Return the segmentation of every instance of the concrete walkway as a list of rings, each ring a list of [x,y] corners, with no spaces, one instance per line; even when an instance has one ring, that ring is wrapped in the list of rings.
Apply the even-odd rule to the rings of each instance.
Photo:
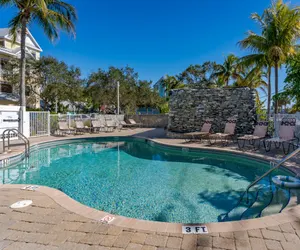
[[[300,250],[300,220],[290,223],[286,223],[279,226],[253,230],[236,232],[218,233],[203,235],[187,235],[167,233],[157,233],[150,231],[136,230],[103,224],[97,221],[86,218],[70,212],[59,205],[46,195],[36,191],[27,191],[2,187],[0,190],[0,249],[14,250],[21,249],[63,249],[82,250],[87,249],[116,250],[120,249],[133,250],[183,249],[188,250],[233,249],[251,249],[255,250],[264,249]],[[10,209],[9,205],[19,200],[28,199],[33,200],[33,204],[27,208],[19,209]]]
[[[300,213],[294,213],[292,222],[286,223],[284,221],[279,225],[266,227],[245,231],[231,231],[230,227],[227,233],[216,233],[205,235],[185,235],[177,233],[158,232],[143,230],[138,230],[112,225],[104,224],[96,220],[93,220],[72,212],[62,206],[49,196],[44,193],[37,191],[25,191],[18,188],[9,188],[4,185],[0,187],[0,249],[75,249],[98,249],[103,250],[140,249],[147,250],[170,249],[199,250],[222,249],[250,249],[254,250],[267,249],[300,250]],[[164,138],[164,130],[142,129],[138,129],[112,133],[112,134],[103,133],[99,136],[118,136],[134,135],[154,138],[163,142],[172,144],[182,145],[184,141],[175,141]],[[27,208],[19,209],[12,209],[8,207],[17,201],[27,199],[33,200],[33,204]],[[32,144],[44,141],[62,139],[57,137],[47,137],[45,138],[36,138],[31,140]],[[20,153],[23,147],[15,147],[9,155]],[[190,146],[203,147],[198,144],[190,144]],[[2,154],[2,158],[9,156]],[[276,151],[276,156],[281,156]],[[271,152],[267,157],[272,157]],[[229,146],[234,150],[233,146]],[[292,163],[295,165],[297,161]]]

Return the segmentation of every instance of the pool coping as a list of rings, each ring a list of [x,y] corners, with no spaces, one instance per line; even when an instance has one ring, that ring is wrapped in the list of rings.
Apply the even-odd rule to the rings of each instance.
[[[209,233],[231,232],[238,231],[244,231],[253,229],[257,229],[280,225],[280,224],[297,221],[300,216],[300,205],[296,205],[285,209],[280,213],[259,218],[246,220],[227,222],[199,223],[195,224],[173,223],[150,221],[136,219],[112,214],[89,207],[71,198],[64,193],[56,189],[44,186],[38,186],[37,191],[29,191],[25,190],[24,192],[40,192],[48,196],[61,206],[70,211],[93,220],[99,221],[108,215],[115,218],[108,224],[111,225],[129,228],[137,230],[145,230],[164,233],[182,233],[182,226],[191,225],[197,225],[206,226]],[[198,149],[199,150],[204,149],[208,151],[215,151],[237,153],[241,155],[246,155],[240,152],[229,149],[202,148],[183,145],[166,143],[161,141],[145,137],[122,135],[118,136],[110,136],[113,137],[132,137],[144,139],[147,141],[152,141],[155,143],[167,146]],[[14,188],[20,189],[29,184],[1,184],[0,189]],[[67,138],[61,138],[52,140],[34,143],[32,146],[50,142],[71,140]],[[250,153],[249,158],[256,158],[261,160],[268,161],[262,155]],[[108,136],[96,136],[94,137],[77,137],[71,139],[85,139],[103,137],[110,137]],[[17,153],[6,158],[10,158],[22,155],[23,152]],[[294,197],[290,202],[295,203],[296,201]],[[291,171],[295,172],[287,166],[284,167]]]

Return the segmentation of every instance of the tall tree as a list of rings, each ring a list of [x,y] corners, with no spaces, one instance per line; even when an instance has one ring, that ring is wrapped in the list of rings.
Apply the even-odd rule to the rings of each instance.
[[[296,43],[300,35],[300,7],[291,8],[286,2],[285,4],[282,0],[278,0],[272,4],[271,8],[267,10],[267,22],[268,24],[264,32],[266,36],[272,45],[269,51],[269,56],[274,63],[275,71],[275,95],[279,94],[278,93],[278,71],[281,64],[285,62],[287,57],[294,55],[296,52]],[[278,102],[279,101],[275,100],[275,113],[279,112],[278,111]]]
[[[253,19],[259,22],[261,29],[261,36],[250,31],[247,38],[240,42],[242,48],[248,49],[257,54],[264,54],[269,68],[272,65],[275,69],[275,95],[278,95],[278,71],[280,66],[285,62],[287,58],[295,53],[297,40],[300,36],[300,8],[298,7],[292,8],[281,0],[273,1],[271,7],[265,10],[261,17],[256,13],[251,15]],[[278,105],[275,99],[275,113],[278,113]]]
[[[240,58],[238,64],[239,64],[238,68],[244,68],[253,67],[257,68],[257,70],[265,72],[267,80],[267,114],[270,114],[271,104],[271,75],[272,69],[271,62],[267,55],[262,52],[254,52],[254,54],[245,56]],[[251,41],[252,37],[248,37],[249,41],[244,40],[238,43],[243,47],[245,43],[251,43],[254,41]]]
[[[100,69],[96,72],[94,72],[89,76],[87,90],[88,95],[92,101],[94,108],[94,110],[98,110],[101,105],[112,106],[112,112],[117,105],[117,82],[121,83],[119,89],[120,95],[120,106],[122,113],[135,113],[137,107],[156,107],[160,104],[162,100],[159,96],[158,93],[151,89],[151,82],[139,80],[138,75],[134,70],[134,69],[127,66],[123,68],[110,67],[107,71]]]
[[[201,88],[210,87],[219,85],[218,78],[218,77],[214,75],[214,72],[220,68],[215,62],[214,62],[209,61],[205,62],[201,65],[195,64],[197,65],[191,65],[178,76],[178,80],[192,87]]]
[[[34,22],[41,26],[44,32],[49,39],[53,40],[58,38],[58,30],[61,29],[75,35],[75,31],[74,22],[77,18],[75,8],[71,5],[65,2],[58,0],[0,0],[0,7],[4,7],[9,6],[16,7],[18,11],[9,23],[10,32],[14,41],[20,40],[21,46],[20,69],[20,105],[22,107],[22,114],[26,106],[25,87],[26,51],[26,40],[27,28],[30,23]],[[22,119],[21,115],[20,129],[23,133]],[[19,31],[21,32],[19,36]]]
[[[284,90],[283,92],[274,97],[280,102],[280,100],[284,100],[284,102],[289,103],[290,100],[293,103],[292,112],[299,112],[300,110],[300,54],[295,55],[297,56],[290,57],[287,61],[287,71],[286,69],[287,76],[285,80],[286,86],[285,84]]]

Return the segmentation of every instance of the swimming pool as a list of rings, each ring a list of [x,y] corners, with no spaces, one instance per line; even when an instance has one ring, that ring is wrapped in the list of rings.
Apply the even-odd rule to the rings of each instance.
[[[220,214],[228,212],[237,201],[244,190],[253,180],[267,171],[271,167],[268,163],[234,154],[210,151],[194,150],[163,146],[147,140],[129,137],[109,137],[105,138],[76,139],[66,140],[49,144],[42,144],[32,151],[30,158],[2,170],[0,174],[1,183],[22,184],[32,184],[48,186],[61,190],[72,198],[88,206],[111,213],[139,219],[168,222],[193,223],[217,222]],[[272,174],[291,174],[281,169]],[[262,180],[261,185],[269,184],[270,178]]]

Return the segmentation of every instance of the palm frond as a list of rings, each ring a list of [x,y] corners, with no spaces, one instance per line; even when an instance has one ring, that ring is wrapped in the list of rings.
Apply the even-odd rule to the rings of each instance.
[[[18,13],[15,17],[11,19],[8,25],[10,29],[9,32],[12,37],[13,43],[15,43],[18,35],[18,33],[22,26],[22,23],[23,13]]]
[[[9,6],[13,6],[15,4],[15,0],[0,0],[0,7],[4,7],[2,8]]]

